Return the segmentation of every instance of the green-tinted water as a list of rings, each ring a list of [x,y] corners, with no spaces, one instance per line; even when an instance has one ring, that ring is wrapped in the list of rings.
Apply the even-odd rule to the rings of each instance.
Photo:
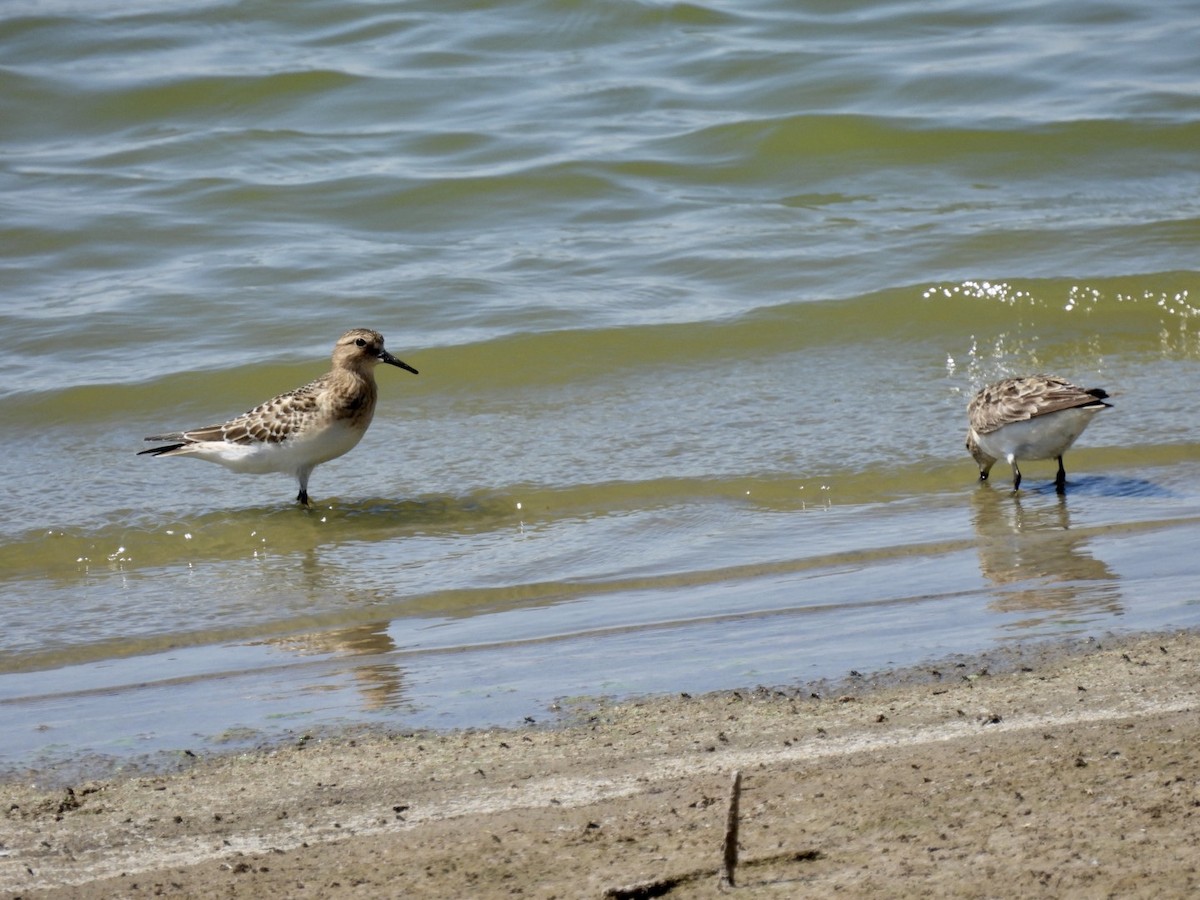
[[[520,720],[563,695],[709,688],[830,675],[1018,639],[1195,624],[1198,420],[1190,400],[1200,361],[1195,253],[1200,233],[1200,67],[1187,4],[1024,4],[986,11],[965,3],[695,5],[534,1],[498,8],[470,3],[130,4],[106,12],[65,3],[9,4],[0,15],[0,202],[0,335],[0,706],[7,721],[0,762],[171,748],[221,732],[361,721],[410,726]],[[381,370],[377,421],[356,451],[315,471],[313,511],[296,510],[287,477],[241,477],[195,462],[138,458],[142,435],[220,420],[321,373],[335,337],[350,326],[376,327],[421,376]],[[1054,463],[1026,465],[1028,492],[977,485],[962,443],[969,392],[989,378],[1046,370],[1109,389],[1115,399],[1066,458],[1073,488],[1064,502],[1046,489]]]

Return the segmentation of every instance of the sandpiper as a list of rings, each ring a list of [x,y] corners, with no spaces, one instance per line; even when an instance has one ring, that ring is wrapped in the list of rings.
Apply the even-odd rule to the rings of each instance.
[[[371,329],[352,329],[339,338],[332,353],[332,370],[304,386],[280,395],[222,424],[148,437],[144,440],[170,443],[142,451],[138,455],[187,456],[218,463],[236,472],[259,474],[277,472],[294,474],[299,483],[298,503],[309,506],[307,489],[309,477],[315,466],[347,453],[360,441],[372,420],[378,394],[373,370],[380,361],[417,374],[417,370],[384,350],[384,336]]]
[[[969,428],[965,446],[979,465],[981,481],[986,480],[993,464],[1000,458],[1011,464],[1014,477],[1013,489],[1018,491],[1021,481],[1018,460],[1057,459],[1058,467],[1055,483],[1057,492],[1065,493],[1066,477],[1062,456],[1088,425],[1095,413],[1111,405],[1103,402],[1109,395],[1101,388],[1083,389],[1059,377],[1036,375],[1026,377],[1006,379],[984,387],[974,396],[968,407]]]

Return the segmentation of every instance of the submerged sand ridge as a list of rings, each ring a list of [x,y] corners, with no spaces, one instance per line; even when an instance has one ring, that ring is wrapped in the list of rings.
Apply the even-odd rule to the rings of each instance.
[[[743,772],[737,893],[744,896],[1014,896],[1183,896],[1200,887],[1200,743],[1197,739],[1200,636],[1189,632],[1091,643],[1073,654],[1050,648],[1030,651],[1013,671],[995,675],[967,662],[929,667],[919,677],[851,680],[831,693],[764,689],[597,705],[563,727],[327,738],[256,753],[201,760],[184,773],[129,776],[44,789],[12,783],[0,787],[0,891],[12,896],[479,897],[724,896],[718,877],[731,771]]]

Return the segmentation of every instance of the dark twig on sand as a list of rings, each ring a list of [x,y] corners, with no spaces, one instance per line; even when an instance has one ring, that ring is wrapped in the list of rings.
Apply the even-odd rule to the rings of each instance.
[[[741,770],[735,770],[732,777],[730,796],[725,832],[723,856],[723,867],[721,883],[730,887],[735,886],[735,871],[738,860],[739,805],[741,786]]]

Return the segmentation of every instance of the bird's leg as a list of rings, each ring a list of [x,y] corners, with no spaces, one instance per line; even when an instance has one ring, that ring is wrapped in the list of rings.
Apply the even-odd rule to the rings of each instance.
[[[299,492],[296,500],[303,506],[309,507],[310,505],[307,489],[308,482],[312,469],[312,465],[298,470],[296,474],[299,486]]]
[[[1066,475],[1062,456],[1057,456],[1058,468],[1055,481],[1055,485],[1057,493],[1061,494],[1065,493],[1066,481]]]
[[[1014,477],[1013,488],[1014,492],[1018,490],[1022,479],[1022,476],[1019,470],[1016,460],[1014,459],[1011,463]]]

